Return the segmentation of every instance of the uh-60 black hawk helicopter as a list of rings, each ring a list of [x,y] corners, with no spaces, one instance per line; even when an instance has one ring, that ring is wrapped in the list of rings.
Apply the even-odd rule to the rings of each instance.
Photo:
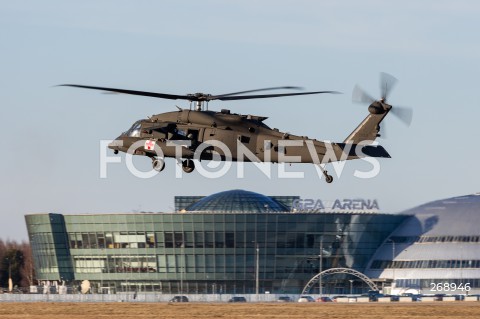
[[[385,73],[381,73],[380,83],[382,95],[380,99],[375,100],[357,86],[354,88],[353,101],[368,103],[368,115],[342,143],[311,140],[304,136],[299,136],[272,129],[264,123],[267,117],[251,115],[234,114],[225,108],[218,112],[208,110],[208,102],[215,100],[225,101],[268,98],[329,93],[339,93],[334,91],[323,91],[292,93],[245,95],[251,93],[269,90],[288,89],[300,89],[296,87],[277,87],[244,91],[218,95],[200,93],[183,95],[177,95],[103,87],[69,84],[61,85],[66,86],[174,100],[180,99],[190,101],[190,109],[183,109],[177,106],[178,110],[154,115],[148,118],[136,121],[129,129],[108,145],[117,155],[119,151],[151,157],[154,170],[161,171],[165,168],[164,157],[172,157],[182,160],[182,169],[189,174],[195,167],[193,159],[204,160],[272,162],[273,163],[287,163],[295,157],[295,163],[315,163],[321,168],[327,183],[331,183],[334,178],[325,171],[324,165],[330,162],[368,157],[391,158],[381,145],[372,145],[373,141],[380,136],[380,123],[390,111],[408,125],[412,114],[410,109],[395,107],[387,103],[387,96],[397,79]],[[195,109],[191,108],[195,101]]]

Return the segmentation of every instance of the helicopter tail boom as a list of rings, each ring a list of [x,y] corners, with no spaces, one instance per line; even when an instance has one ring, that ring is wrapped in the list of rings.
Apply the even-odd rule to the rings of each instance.
[[[349,143],[358,144],[364,141],[373,141],[380,136],[379,131],[380,133],[380,124],[389,111],[389,109],[383,111],[383,113],[379,114],[375,114],[373,113],[369,114],[345,140],[344,143]]]

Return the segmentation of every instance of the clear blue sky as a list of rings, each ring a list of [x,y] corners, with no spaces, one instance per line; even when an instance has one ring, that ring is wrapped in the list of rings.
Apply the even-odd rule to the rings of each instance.
[[[45,0],[41,1],[2,1],[0,8],[0,101],[2,117],[0,207],[0,238],[27,239],[23,214],[40,212],[87,213],[173,210],[173,195],[206,195],[228,189],[240,188],[272,195],[295,195],[325,199],[361,197],[377,199],[382,211],[397,212],[431,200],[480,191],[479,147],[480,89],[480,4],[476,1],[130,1],[84,1],[78,2]],[[99,179],[99,140],[114,138],[139,118],[189,105],[183,102],[122,95],[106,95],[99,92],[53,86],[64,83],[98,85],[179,94],[202,92],[213,94],[280,85],[298,85],[310,90],[339,90],[345,94],[262,100],[210,103],[212,109],[229,108],[234,112],[269,116],[266,124],[292,133],[341,142],[367,114],[366,107],[351,102],[351,91],[357,82],[375,97],[379,94],[378,75],[381,70],[392,74],[400,80],[390,97],[391,104],[413,107],[415,111],[413,123],[408,129],[393,118],[387,118],[389,139],[379,141],[392,154],[392,159],[381,161],[381,174],[374,179],[362,180],[352,176],[354,169],[369,169],[369,165],[361,161],[348,162],[341,178],[329,185],[319,179],[313,165],[293,165],[291,170],[305,172],[305,179],[267,179],[248,164],[245,179],[237,180],[234,173],[212,181],[195,172],[182,179],[174,178],[174,160],[167,160],[166,170],[155,178],[144,180],[132,176],[124,165],[110,165],[107,179]],[[135,162],[144,169],[151,167],[148,158],[138,158]]]

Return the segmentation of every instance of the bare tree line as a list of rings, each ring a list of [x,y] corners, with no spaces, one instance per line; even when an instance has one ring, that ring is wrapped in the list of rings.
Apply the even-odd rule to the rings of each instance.
[[[9,286],[9,278],[13,279],[12,280],[13,287],[27,287],[35,284],[35,273],[31,248],[29,243],[24,241],[20,242],[9,240],[3,241],[5,240],[0,239],[0,287],[7,290]]]

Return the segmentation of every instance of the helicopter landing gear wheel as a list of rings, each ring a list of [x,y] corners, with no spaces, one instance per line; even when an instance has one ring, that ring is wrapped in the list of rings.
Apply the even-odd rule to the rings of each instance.
[[[185,173],[191,173],[195,168],[195,166],[193,160],[189,159],[187,159],[182,162],[182,168]]]
[[[332,183],[333,181],[333,177],[331,175],[325,174],[326,182],[328,183]]]
[[[152,157],[152,165],[153,169],[159,172],[163,171],[165,167],[165,162],[163,158],[158,157],[154,157],[153,159]]]
[[[317,164],[320,168],[322,172],[325,177],[325,182],[329,184],[333,182],[333,176],[328,174],[327,170],[325,170],[325,164]]]

